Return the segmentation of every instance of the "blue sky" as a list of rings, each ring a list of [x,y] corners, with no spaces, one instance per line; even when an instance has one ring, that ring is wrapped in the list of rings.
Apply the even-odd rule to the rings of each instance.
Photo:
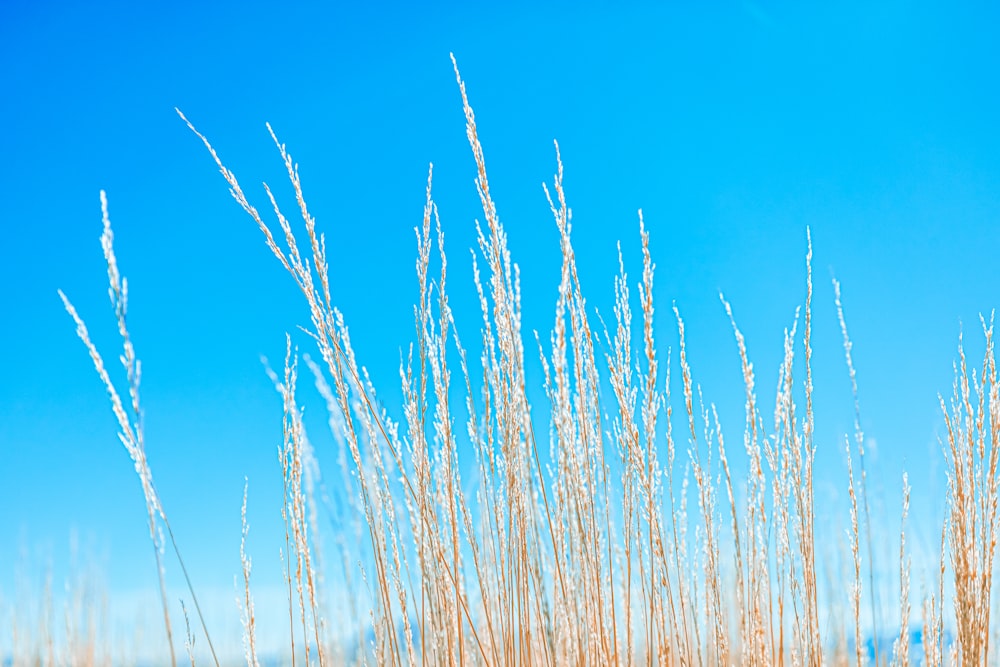
[[[1000,303],[1000,144],[996,7],[983,4],[721,2],[695,8],[686,3],[431,4],[349,3],[73,3],[9,1],[0,8],[0,192],[3,238],[0,248],[0,342],[6,375],[0,394],[0,591],[12,591],[17,561],[65,569],[74,530],[105,572],[113,596],[155,585],[141,494],[100,385],[55,291],[61,287],[72,299],[107,357],[117,351],[100,248],[99,189],[107,190],[120,265],[130,284],[130,327],[142,363],[147,444],[155,478],[198,586],[227,592],[238,567],[239,511],[244,475],[250,478],[251,545],[262,585],[278,583],[281,404],[262,369],[261,354],[280,364],[285,334],[309,320],[301,299],[227,189],[203,148],[173,112],[177,106],[206,134],[260,205],[264,180],[288,196],[278,157],[263,125],[269,121],[300,164],[308,202],[328,237],[335,298],[351,324],[360,360],[369,368],[388,405],[397,400],[399,351],[412,339],[415,242],[430,161],[451,262],[454,307],[470,340],[479,321],[468,258],[480,212],[450,51],[457,57],[478,119],[493,191],[523,278],[525,331],[550,329],[559,269],[557,234],[540,185],[555,172],[554,138],[561,144],[579,266],[591,305],[609,316],[619,239],[632,276],[639,276],[637,209],[643,208],[657,272],[662,350],[677,344],[668,307],[675,302],[686,320],[690,360],[707,398],[718,403],[734,448],[741,440],[743,390],[735,344],[717,293],[730,299],[754,359],[762,398],[771,400],[784,329],[803,300],[806,226],[814,243],[817,431],[822,475],[817,497],[846,504],[841,438],[852,429],[852,403],[829,277],[841,280],[857,369],[865,433],[874,440],[872,491],[893,506],[904,466],[914,486],[914,519],[933,542],[945,490],[937,441],[941,428],[937,394],[949,394],[960,325],[974,359],[982,352],[978,317]]]

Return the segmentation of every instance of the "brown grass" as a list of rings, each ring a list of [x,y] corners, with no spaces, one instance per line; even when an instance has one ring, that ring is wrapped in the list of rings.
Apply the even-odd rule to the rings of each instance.
[[[941,398],[947,431],[946,455],[949,487],[949,549],[955,589],[954,605],[959,657],[966,664],[983,664],[988,656],[990,632],[991,589],[995,550],[1000,524],[997,508],[1000,479],[997,468],[1000,457],[1000,397],[993,348],[993,320],[981,322],[987,344],[981,374],[969,373],[960,336],[959,361],[950,409]]]
[[[478,249],[472,264],[481,312],[478,359],[469,360],[448,301],[447,259],[429,171],[422,223],[417,230],[415,339],[401,370],[403,407],[397,419],[385,414],[365,369],[355,357],[347,324],[331,299],[325,240],[307,206],[297,165],[268,126],[295,193],[300,229],[285,215],[268,185],[263,186],[278,227],[267,224],[205,137],[181,114],[214,159],[237,202],[256,223],[273,254],[298,286],[310,310],[309,335],[319,354],[311,366],[341,445],[347,508],[362,519],[366,540],[360,545],[335,537],[352,608],[368,619],[370,637],[358,621],[358,654],[330,644],[326,635],[311,456],[297,397],[298,354],[289,338],[283,376],[275,378],[285,414],[282,452],[289,657],[292,665],[363,664],[790,665],[869,664],[862,647],[868,630],[878,637],[879,619],[857,382],[838,287],[834,287],[855,405],[855,443],[846,445],[851,584],[847,628],[822,622],[818,577],[835,566],[818,557],[814,479],[815,441],[812,364],[812,245],[807,242],[804,307],[786,333],[772,420],[766,420],[749,351],[728,301],[721,299],[732,326],[744,385],[746,478],[735,481],[716,408],[705,401],[688,362],[684,321],[676,305],[683,433],[675,435],[671,357],[658,354],[654,329],[654,266],[642,212],[638,214],[642,267],[636,325],[629,280],[620,251],[611,329],[587,307],[573,249],[571,220],[558,145],[553,183],[545,191],[559,234],[562,265],[552,328],[548,337],[534,336],[548,405],[530,402],[518,275],[491,191],[475,116],[455,65],[485,224],[477,227]],[[1000,408],[991,321],[982,323],[987,347],[981,371],[969,373],[961,344],[953,400],[942,404],[947,431],[948,511],[938,580],[922,603],[923,664],[985,664],[990,654],[991,585],[998,525]],[[180,558],[149,469],[139,416],[139,364],[125,325],[127,284],[118,271],[103,193],[105,258],[120,337],[128,400],[122,400],[76,309],[60,293],[103,382],[145,494],[150,535],[156,556],[170,664],[175,665],[173,627],[163,583],[161,524]],[[890,650],[876,647],[877,664],[909,665],[910,573],[905,527],[911,490],[904,475],[899,551],[899,631]],[[241,552],[245,663],[259,666],[244,492]],[[946,643],[945,576],[954,582],[954,645]],[[870,601],[872,629],[862,625],[862,601]],[[370,595],[356,597],[351,581],[365,581]],[[549,444],[540,443],[540,415],[547,421]],[[212,643],[191,589],[203,635]],[[196,642],[184,613],[189,647]]]

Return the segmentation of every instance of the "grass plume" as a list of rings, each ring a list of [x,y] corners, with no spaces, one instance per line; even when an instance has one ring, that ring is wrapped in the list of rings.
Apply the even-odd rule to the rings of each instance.
[[[318,355],[304,359],[327,406],[339,456],[338,501],[327,508],[340,526],[357,526],[359,540],[335,535],[349,607],[361,622],[350,632],[356,651],[331,645],[326,626],[316,487],[322,480],[303,424],[298,385],[299,354],[289,335],[282,375],[272,374],[284,411],[280,452],[285,540],[282,551],[288,610],[288,655],[292,665],[376,664],[391,665],[785,665],[910,664],[911,571],[906,530],[911,487],[905,475],[899,541],[899,628],[890,650],[878,645],[882,611],[878,601],[857,380],[837,282],[833,287],[855,407],[854,443],[845,435],[851,586],[830,604],[847,604],[851,612],[842,622],[821,606],[820,581],[834,570],[817,538],[815,480],[817,442],[814,405],[812,237],[806,232],[803,305],[785,331],[773,404],[759,396],[758,373],[730,302],[719,296],[732,330],[745,407],[742,448],[727,448],[718,409],[705,397],[689,362],[685,323],[677,304],[671,309],[679,340],[676,356],[657,347],[653,252],[644,214],[638,211],[639,281],[631,283],[619,246],[612,318],[606,322],[587,302],[573,244],[572,216],[559,146],[555,144],[555,174],[543,188],[558,234],[561,263],[550,331],[534,335],[544,399],[536,401],[522,321],[520,277],[487,175],[485,153],[466,86],[453,59],[483,215],[472,257],[473,282],[480,310],[476,346],[465,346],[449,296],[449,266],[430,167],[417,239],[414,339],[399,366],[402,402],[398,416],[387,413],[352,345],[350,327],[332,299],[326,241],[308,207],[298,166],[271,126],[267,128],[294,192],[294,213],[287,213],[266,183],[267,217],[256,208],[204,134],[177,111],[208,151],[236,201],[263,234],[264,242],[302,295],[310,316],[304,331]],[[986,664],[990,654],[992,575],[1000,514],[1000,408],[991,319],[983,322],[986,350],[982,368],[969,372],[961,342],[952,402],[941,401],[947,431],[948,507],[939,571],[922,605],[922,664]],[[108,393],[124,445],[142,484],[158,573],[170,664],[175,666],[173,627],[163,577],[161,524],[180,564],[214,663],[219,662],[156,489],[146,455],[139,397],[140,366],[126,326],[127,285],[115,261],[106,197],[102,194],[104,252],[127,390],[120,394],[76,309],[59,293]],[[260,666],[244,488],[240,553],[244,662]],[[944,581],[952,575],[955,642],[948,642]],[[733,456],[745,457],[745,477],[739,477]],[[862,620],[864,598],[871,604],[870,628]],[[866,654],[866,633],[873,639],[874,657]],[[194,645],[185,609],[187,646]]]

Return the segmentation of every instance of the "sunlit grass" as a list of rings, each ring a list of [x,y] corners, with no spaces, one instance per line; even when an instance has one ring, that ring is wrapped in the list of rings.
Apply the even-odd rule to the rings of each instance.
[[[1000,404],[990,322],[982,323],[987,347],[981,369],[970,371],[961,348],[952,400],[941,402],[947,426],[948,516],[943,527],[939,579],[913,587],[905,522],[910,490],[905,478],[899,485],[905,523],[891,540],[898,545],[898,597],[883,617],[902,619],[889,628],[868,627],[863,606],[874,603],[873,544],[860,416],[845,446],[850,585],[839,602],[849,613],[833,614],[819,583],[839,566],[817,536],[814,491],[815,436],[812,371],[812,246],[806,241],[802,307],[786,334],[776,393],[764,398],[733,308],[724,298],[742,371],[747,416],[741,444],[726,440],[713,404],[703,397],[688,363],[682,312],[672,308],[680,343],[675,353],[658,348],[653,293],[655,267],[641,213],[637,225],[643,264],[634,283],[621,262],[612,320],[602,320],[587,306],[577,269],[561,159],[556,145],[555,176],[546,191],[559,238],[563,266],[549,335],[533,337],[522,331],[519,277],[491,191],[472,107],[458,77],[484,218],[474,258],[479,328],[473,345],[460,339],[455,321],[472,322],[474,313],[453,313],[448,299],[447,258],[429,172],[423,218],[417,236],[416,336],[401,370],[403,405],[400,414],[387,414],[351,344],[349,327],[331,298],[325,240],[307,207],[296,163],[272,131],[302,222],[294,224],[265,185],[276,226],[265,221],[211,145],[182,114],[218,166],[234,197],[263,233],[268,247],[299,288],[310,310],[309,342],[317,359],[302,357],[328,407],[340,453],[333,517],[341,527],[332,556],[316,549],[318,466],[301,420],[298,351],[289,338],[283,371],[272,377],[283,398],[284,542],[288,664],[747,665],[984,664],[990,656],[991,581],[998,524]],[[141,423],[140,366],[126,327],[127,283],[118,270],[106,200],[102,195],[105,261],[122,348],[123,395],[68,297],[62,298],[108,392],[125,447],[143,486],[162,602],[165,665],[196,659],[182,647],[205,641],[213,664],[220,664],[192,587],[190,616],[172,614],[163,579],[163,535],[181,559],[146,457]],[[80,640],[42,619],[11,650],[10,664],[105,664],[91,622]],[[241,602],[246,665],[260,665],[244,495]],[[326,580],[356,624],[331,629],[321,573],[330,563],[339,575]],[[543,371],[545,401],[532,400],[526,367],[537,357]],[[838,285],[836,292],[848,372],[856,378]],[[738,456],[747,474],[737,479],[729,465]],[[934,591],[911,602],[911,590]]]

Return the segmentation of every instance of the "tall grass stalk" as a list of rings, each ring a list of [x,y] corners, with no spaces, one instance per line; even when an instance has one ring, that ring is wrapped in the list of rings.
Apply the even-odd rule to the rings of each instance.
[[[879,632],[879,612],[878,589],[875,585],[874,574],[874,548],[873,544],[867,486],[867,474],[865,462],[864,433],[862,427],[860,405],[856,373],[851,352],[853,345],[849,337],[841,299],[840,283],[834,278],[833,283],[835,298],[835,304],[843,338],[846,362],[851,382],[854,407],[855,442],[860,470],[860,502],[863,510],[868,562],[868,580],[870,592],[869,596],[871,608],[873,645],[876,663],[880,663]]]
[[[893,665],[899,667],[908,667],[909,663],[910,640],[909,635],[910,601],[910,561],[906,551],[905,530],[909,510],[910,488],[907,474],[904,472],[902,484],[903,493],[899,556],[900,562],[900,626],[899,633],[894,643],[893,652]]]
[[[243,627],[245,658],[248,667],[259,667],[256,645],[256,620],[254,604],[250,586],[251,560],[246,551],[246,542],[249,530],[246,516],[248,481],[245,477],[245,482],[241,514],[242,531],[240,548],[243,582],[243,597],[239,602],[241,610],[241,619]]]
[[[158,531],[157,516],[162,521],[185,579],[214,660],[218,667],[218,661],[199,604],[168,520],[155,488],[145,449],[139,393],[141,370],[126,324],[127,302],[127,281],[119,271],[113,247],[113,237],[105,191],[100,191],[104,232],[101,238],[109,281],[109,294],[122,343],[120,359],[125,372],[129,402],[127,408],[112,381],[101,355],[91,340],[86,325],[66,295],[59,289],[59,295],[67,311],[76,324],[78,336],[87,348],[96,370],[108,393],[120,429],[119,438],[132,459],[135,470],[140,479],[147,508],[147,519],[156,562],[164,621],[171,665],[176,667],[172,628],[168,606],[162,556],[163,537]]]

